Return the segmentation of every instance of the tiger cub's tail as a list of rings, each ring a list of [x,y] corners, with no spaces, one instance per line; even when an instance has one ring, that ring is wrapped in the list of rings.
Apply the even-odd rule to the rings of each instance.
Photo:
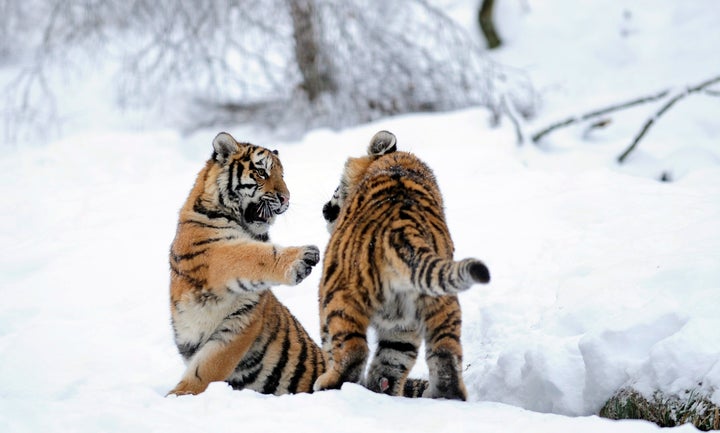
[[[476,283],[487,283],[491,280],[488,268],[479,260],[470,258],[458,261],[443,259],[433,254],[421,258],[411,274],[412,285],[417,288],[425,295],[438,296],[453,295],[466,290]]]
[[[454,295],[469,288],[476,283],[489,283],[491,274],[485,264],[479,260],[473,258],[469,258],[458,261],[441,257],[421,239],[408,234],[401,234],[402,239],[392,239],[391,243],[395,246],[395,250],[408,271],[408,283],[417,289],[423,294],[431,296],[437,296]]]

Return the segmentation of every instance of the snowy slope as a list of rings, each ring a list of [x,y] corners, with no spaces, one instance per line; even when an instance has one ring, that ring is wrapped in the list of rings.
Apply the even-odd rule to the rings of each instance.
[[[458,258],[474,255],[488,263],[494,281],[461,294],[468,402],[411,400],[372,394],[357,386],[310,395],[272,397],[215,384],[196,397],[164,398],[184,371],[169,328],[167,250],[174,234],[177,212],[207,156],[217,129],[199,131],[188,137],[171,130],[137,131],[98,127],[108,120],[99,115],[92,132],[77,131],[62,140],[16,146],[0,156],[0,243],[0,432],[327,431],[428,431],[645,432],[659,429],[643,421],[610,422],[593,416],[618,387],[627,385],[677,394],[698,387],[720,405],[720,201],[719,100],[697,95],[664,116],[627,165],[618,168],[613,161],[655,106],[639,107],[584,142],[581,126],[550,135],[541,149],[516,147],[511,126],[489,129],[486,111],[475,109],[454,113],[404,116],[337,132],[317,129],[295,142],[284,142],[249,127],[227,125],[233,136],[280,150],[292,196],[290,210],[279,218],[270,236],[281,245],[325,244],[328,238],[320,210],[335,188],[345,157],[362,153],[372,133],[385,128],[397,134],[400,149],[413,151],[433,167],[445,197],[446,211]],[[622,8],[601,2],[568,2],[547,2],[501,2],[508,47],[493,56],[506,63],[527,69],[545,95],[545,109],[529,130],[572,113],[677,84],[692,83],[720,72],[712,41],[718,41],[718,8],[708,2],[632,2],[631,24],[624,21]],[[319,339],[316,299],[320,268],[299,286],[274,289],[315,338]],[[656,182],[661,170],[674,170],[675,183]],[[462,16],[467,16],[466,3],[454,2]],[[427,374],[422,360],[412,374]],[[564,43],[562,54],[549,44]]]

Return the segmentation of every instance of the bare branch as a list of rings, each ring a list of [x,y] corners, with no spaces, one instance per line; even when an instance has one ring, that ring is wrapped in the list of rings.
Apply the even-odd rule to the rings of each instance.
[[[648,119],[630,145],[617,159],[619,163],[623,163],[632,151],[636,148],[640,141],[645,135],[652,125],[666,112],[676,103],[680,100],[694,93],[697,93],[714,84],[720,82],[720,76],[717,76],[692,87],[689,87],[682,92],[669,99],[653,116]]]
[[[671,89],[666,89],[655,94],[634,99],[607,107],[578,116],[574,116],[552,124],[544,129],[536,133],[532,137],[532,142],[536,143],[543,137],[549,133],[557,129],[581,122],[613,112],[630,108],[643,104],[656,101],[665,97],[670,93]]]
[[[512,123],[514,127],[516,135],[516,141],[519,146],[524,144],[526,140],[520,121],[518,120],[519,116],[512,102],[509,102],[509,98],[506,96],[502,96],[502,106],[505,113]]]

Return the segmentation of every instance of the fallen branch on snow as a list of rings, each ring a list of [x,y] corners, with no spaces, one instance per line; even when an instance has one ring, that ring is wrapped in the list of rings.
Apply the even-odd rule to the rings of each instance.
[[[671,95],[673,89],[666,89],[655,94],[634,99],[613,105],[578,116],[574,116],[552,124],[536,133],[532,135],[531,139],[534,144],[554,130],[608,114],[609,113],[635,107],[635,106],[660,100]],[[645,123],[630,145],[617,159],[619,163],[623,163],[627,158],[629,154],[633,151],[655,121],[680,100],[691,94],[702,92],[710,96],[720,96],[720,91],[712,89],[707,89],[707,87],[720,82],[720,75],[693,86],[689,86],[681,92],[673,94],[663,106],[650,118]]]
[[[635,149],[637,145],[657,119],[672,107],[675,103],[691,94],[701,91],[707,87],[716,83],[720,82],[720,76],[718,76],[692,87],[689,87],[682,92],[677,94],[671,98],[651,117],[647,120],[643,127],[630,145],[618,158],[618,163],[623,163],[630,153]]]
[[[532,142],[536,143],[543,137],[549,133],[557,129],[581,122],[613,112],[633,107],[642,104],[659,100],[670,94],[670,89],[666,89],[654,95],[639,98],[613,105],[591,112],[582,115],[578,117],[574,116],[555,123],[536,133],[532,137]]]

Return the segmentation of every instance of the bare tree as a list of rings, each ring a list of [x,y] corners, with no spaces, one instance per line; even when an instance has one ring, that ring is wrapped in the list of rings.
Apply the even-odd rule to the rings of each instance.
[[[14,98],[6,98],[6,113],[31,113],[34,107],[49,107],[43,101],[53,100],[53,85],[47,82],[53,68],[67,69],[74,58],[120,64],[116,84],[118,101],[121,107],[188,106],[188,116],[177,120],[189,128],[229,121],[264,123],[274,126],[294,124],[298,129],[319,126],[342,127],[398,113],[455,109],[470,106],[488,106],[496,120],[510,110],[526,118],[534,113],[538,99],[525,75],[485,60],[480,49],[459,25],[424,0],[399,0],[368,3],[361,0],[227,0],[201,3],[190,0],[28,0],[31,7],[16,9],[12,19],[0,15],[0,33],[11,28],[23,28],[32,41],[20,84],[13,87]]]
[[[481,4],[478,13],[478,23],[481,31],[487,43],[488,49],[494,49],[500,46],[502,42],[495,28],[493,16],[494,6],[494,0],[481,0]]]
[[[322,26],[318,21],[319,17],[315,9],[315,2],[311,0],[288,0],[293,26],[293,36],[295,44],[295,59],[303,79],[301,86],[310,101],[315,101],[321,93],[333,92],[336,88],[332,64],[326,57],[325,51],[321,49],[322,38],[321,34]]]

